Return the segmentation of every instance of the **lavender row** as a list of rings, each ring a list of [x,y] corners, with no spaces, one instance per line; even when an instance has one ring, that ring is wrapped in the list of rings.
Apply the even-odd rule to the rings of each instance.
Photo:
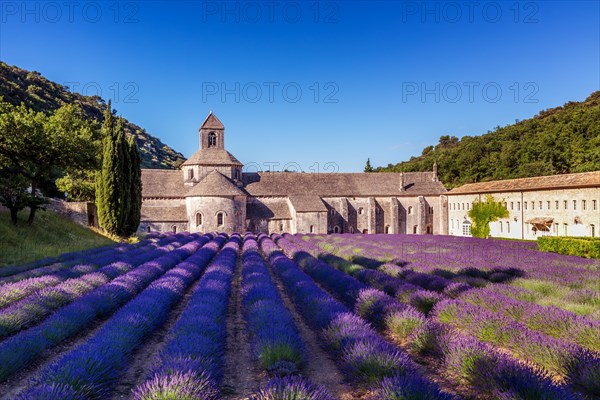
[[[474,305],[459,299],[454,300],[445,300],[439,303],[434,307],[433,316],[438,321],[474,335],[482,341],[491,343],[510,350],[516,356],[533,363],[547,372],[564,380],[575,387],[580,387],[584,391],[596,396],[600,396],[600,355],[585,349],[580,346],[536,332],[506,316],[489,311],[482,307]]]
[[[415,398],[446,399],[451,397],[442,393],[435,385],[425,380],[417,373],[415,364],[409,359],[407,355],[381,338],[370,325],[350,311],[317,286],[313,280],[293,261],[286,257],[269,238],[261,235],[260,239],[262,252],[268,256],[268,261],[306,320],[314,329],[318,330],[328,346],[343,364],[345,372],[349,378],[362,384],[374,386],[379,399],[399,398],[411,396]],[[397,391],[391,394],[383,391],[390,386],[381,386],[386,379],[395,382],[404,380],[412,383],[402,387],[398,390],[408,389],[409,393]]]
[[[147,251],[140,254],[136,251],[126,258],[127,262],[120,261],[112,262],[96,271],[85,274],[78,278],[71,278],[55,286],[45,288],[5,308],[0,311],[0,338],[4,338],[36,323],[49,315],[55,310],[71,302],[98,287],[130,271],[136,267],[161,255],[173,248],[177,247],[193,240],[191,237],[183,237],[180,242],[151,251]]]
[[[79,398],[84,399],[108,397],[117,380],[127,365],[127,360],[134,350],[142,344],[143,339],[165,322],[171,309],[183,296],[187,288],[201,275],[209,261],[216,251],[217,245],[211,246],[204,251],[198,249],[204,240],[197,240],[189,247],[190,252],[180,257],[180,262],[175,266],[166,267],[167,272],[118,311],[96,334],[83,344],[75,348],[41,371],[33,386],[20,395],[19,399],[59,398],[61,393],[69,393],[68,398]]]
[[[95,320],[107,317],[145,288],[152,282],[183,259],[189,256],[199,247],[205,244],[212,236],[208,235],[199,238],[195,235],[190,236],[194,241],[186,244],[172,251],[164,250],[162,256],[143,264],[137,268],[96,289],[55,312],[41,324],[21,332],[0,343],[0,381],[4,380],[31,363],[41,354],[66,339],[72,337],[87,327]]]
[[[134,389],[131,398],[138,400],[157,399],[166,399],[215,400],[219,398],[219,384],[222,377],[223,360],[226,336],[225,322],[232,282],[241,240],[240,235],[234,234],[208,267],[193,293],[187,306],[168,335],[169,339],[157,359],[148,380]]]
[[[461,297],[462,300],[485,308],[486,310],[501,314],[521,323],[533,331],[538,331],[544,334],[570,342],[575,343],[583,347],[600,353],[600,321],[573,313],[556,307],[548,306],[542,306],[515,299],[501,293],[512,293],[516,296],[524,290],[516,287],[495,285],[484,289],[471,290]]]
[[[545,398],[570,398],[571,394],[566,390],[553,384],[551,380],[531,369],[523,366],[513,358],[499,354],[481,344],[478,340],[447,330],[444,326],[428,320],[414,308],[410,307],[374,288],[360,290],[355,300],[355,311],[379,330],[390,334],[410,343],[410,347],[416,354],[433,356],[444,360],[444,368],[447,375],[457,377],[491,396],[497,396],[510,394],[510,398],[527,399],[533,392]],[[286,241],[287,236],[277,242],[292,254],[302,257],[305,265],[312,264],[312,268],[330,271],[332,276],[338,275],[339,271],[311,256],[306,255],[300,247]],[[467,370],[461,369],[470,361],[465,351],[469,346],[485,350],[486,360],[476,366],[480,369]],[[325,286],[329,286],[327,281],[317,281]],[[341,287],[339,291],[343,292],[345,288]]]
[[[261,255],[255,236],[247,233],[244,238],[242,257],[242,272],[241,289],[242,309],[246,322],[248,330],[252,338],[252,345],[254,353],[261,367],[266,370],[272,375],[281,376],[297,374],[305,360],[305,346],[299,335],[291,314],[285,307],[276,287],[272,280],[266,265]]]
[[[117,252],[111,252],[107,255],[103,255],[95,257],[84,263],[75,265],[60,271],[42,276],[29,278],[11,283],[6,283],[0,286],[0,308],[11,304],[39,290],[47,287],[54,286],[68,279],[77,277],[94,271],[101,267],[109,264],[138,254],[151,249],[157,246],[150,245],[134,250],[128,253],[121,254]],[[163,241],[163,246],[177,239],[176,237],[172,237]]]

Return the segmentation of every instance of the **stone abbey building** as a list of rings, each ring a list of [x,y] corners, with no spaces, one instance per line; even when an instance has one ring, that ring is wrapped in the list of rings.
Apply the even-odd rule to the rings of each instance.
[[[532,239],[541,234],[588,236],[597,236],[600,223],[600,171],[551,177],[540,177],[470,184],[448,191],[438,179],[436,164],[431,172],[381,173],[244,172],[242,163],[225,149],[225,128],[214,114],[210,113],[200,128],[200,149],[183,163],[181,170],[142,169],[143,194],[141,231],[242,232],[337,233],[444,234],[470,236],[470,222],[467,214],[472,202],[488,193],[505,203],[510,213],[509,218],[491,224],[492,236]]]

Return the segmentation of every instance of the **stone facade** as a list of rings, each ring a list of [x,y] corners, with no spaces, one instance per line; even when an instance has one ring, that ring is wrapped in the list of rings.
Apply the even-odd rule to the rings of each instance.
[[[570,201],[568,209],[553,210],[553,224],[558,223],[561,235],[566,223],[568,235],[598,234],[599,212],[593,210],[593,199],[598,203],[600,181],[583,190],[572,180],[567,179],[561,188],[522,187],[495,185],[491,183],[466,185],[448,192],[437,178],[437,164],[431,172],[389,173],[333,173],[243,172],[243,164],[224,148],[225,130],[223,125],[211,112],[200,128],[200,149],[183,164],[181,171],[142,170],[143,195],[141,231],[221,231],[230,233],[234,231],[308,233],[376,233],[403,234],[439,234],[462,235],[469,223],[466,216],[471,202],[489,192],[506,201],[511,212],[508,219],[491,224],[492,236],[532,239],[541,233],[526,221],[540,222],[539,218],[549,218],[549,213],[539,209],[539,200],[545,208],[548,201]],[[535,209],[523,210],[510,209],[518,200],[521,204],[535,202]],[[586,201],[586,210],[572,210],[573,199],[582,207]],[[545,179],[541,178],[530,178],[536,181]],[[471,185],[485,185],[478,188]]]
[[[470,227],[471,221],[467,214],[475,200],[484,201],[486,194],[492,195],[494,200],[504,203],[509,213],[509,217],[490,223],[490,236],[495,237],[535,240],[539,236],[549,235],[556,236],[599,236],[600,216],[600,171],[586,173],[572,174],[549,177],[528,178],[467,185],[454,189],[447,194],[448,210],[448,230],[450,235],[461,236],[470,236]],[[494,188],[489,186],[495,184]]]

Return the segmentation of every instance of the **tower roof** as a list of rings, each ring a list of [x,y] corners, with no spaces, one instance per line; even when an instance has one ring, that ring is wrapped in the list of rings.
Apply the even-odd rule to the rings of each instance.
[[[224,130],[224,126],[218,118],[211,111],[202,124],[200,128],[201,129],[215,129]]]
[[[209,148],[207,149],[200,149],[189,158],[181,165],[229,165],[242,166],[242,163],[226,150],[217,148]]]
[[[244,196],[248,195],[232,183],[229,179],[219,172],[215,170],[213,170],[201,181],[191,189],[189,191],[186,195],[186,197],[192,197],[213,196],[217,197],[224,196]]]

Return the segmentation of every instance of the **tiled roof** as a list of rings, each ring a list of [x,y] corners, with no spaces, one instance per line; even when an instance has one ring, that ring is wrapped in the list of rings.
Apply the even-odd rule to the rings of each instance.
[[[141,211],[141,218],[143,221],[160,222],[186,222],[188,219],[186,213],[186,207],[184,206],[168,207],[142,206]]]
[[[223,130],[224,128],[223,124],[221,122],[211,111],[201,126],[201,128],[210,129],[218,129]]]
[[[287,200],[283,199],[276,201],[262,201],[256,198],[247,203],[247,217],[253,219],[291,219],[291,215]]]
[[[187,190],[183,183],[183,171],[177,170],[142,169],[142,181],[143,197],[146,198],[158,197],[169,198],[180,198],[184,197]]]
[[[182,165],[229,165],[242,166],[242,163],[238,160],[230,153],[223,149],[216,148],[210,147],[212,148],[201,149],[196,152],[187,160]]]
[[[187,192],[186,197],[207,196],[246,196],[246,194],[226,177],[218,171],[214,170]]]
[[[289,197],[290,201],[296,212],[327,212],[327,209],[320,197],[313,195],[295,195]]]
[[[591,172],[545,176],[504,180],[466,184],[451,190],[448,195],[458,194],[503,192],[520,191],[529,191],[534,190],[576,188],[587,187],[600,187],[600,171],[595,171]]]
[[[244,173],[245,190],[252,196],[283,196],[308,195],[321,197],[356,196],[400,196],[437,195],[446,193],[446,190],[441,182],[433,180],[433,172],[414,172],[404,173],[404,191],[400,191],[401,181],[401,173],[303,173],[281,172],[264,172],[260,173]]]

